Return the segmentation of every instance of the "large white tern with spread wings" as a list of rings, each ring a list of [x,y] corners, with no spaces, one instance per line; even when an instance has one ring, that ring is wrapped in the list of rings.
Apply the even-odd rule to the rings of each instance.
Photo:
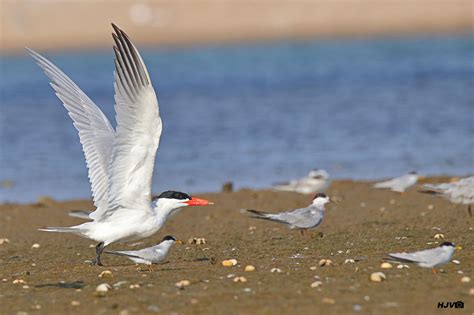
[[[94,203],[96,210],[89,215],[92,221],[71,227],[52,227],[42,230],[54,232],[70,232],[99,242],[96,248],[97,257],[92,263],[101,265],[100,256],[104,247],[111,243],[147,237],[158,231],[170,215],[185,206],[209,205],[208,201],[190,196],[184,193],[168,191],[163,193],[152,202],[151,191],[153,168],[162,130],[162,125],[157,98],[145,65],[138,51],[124,32],[112,23],[115,32],[114,37],[115,65],[114,79],[116,123],[115,130],[101,110],[94,103],[73,81],[51,62],[31,49],[27,49],[51,81],[51,85],[67,110],[78,132],[83,149],[88,169]]]

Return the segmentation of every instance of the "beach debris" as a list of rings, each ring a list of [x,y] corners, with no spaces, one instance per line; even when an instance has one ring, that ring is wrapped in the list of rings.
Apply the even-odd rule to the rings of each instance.
[[[196,245],[206,244],[207,242],[205,238],[192,238],[188,239],[188,244],[198,244]]]
[[[474,296],[474,288],[470,288],[469,292],[468,293],[469,295]]]
[[[387,262],[383,262],[380,267],[380,268],[385,269],[391,269],[393,267],[392,264],[391,264]]]
[[[128,283],[128,281],[120,281],[118,282],[114,284],[113,283],[113,287],[117,289],[118,288],[122,285]]]
[[[470,277],[466,276],[465,276],[461,278],[461,282],[464,283],[469,283],[471,281]]]
[[[74,306],[79,306],[80,304],[80,302],[76,300],[72,300],[74,301],[71,301],[71,305]]]
[[[353,310],[356,312],[360,312],[362,310],[362,306],[360,304],[356,304],[353,306]]]
[[[457,265],[461,264],[462,263],[458,260],[452,260],[452,264],[453,263]]]
[[[225,193],[229,193],[233,191],[233,183],[229,181],[230,182],[225,182],[222,186],[221,191]]]
[[[40,244],[36,243],[35,243],[30,247],[33,249],[35,249],[40,248]]]
[[[222,261],[222,265],[226,267],[229,267],[237,265],[238,261],[235,259],[228,259],[230,260],[226,260]]]
[[[310,284],[311,288],[316,288],[322,285],[323,283],[320,281],[316,281]]]
[[[405,264],[399,264],[398,266],[397,264],[397,269],[403,269],[404,268],[408,269],[411,268],[407,265]]]
[[[433,210],[434,209],[434,205],[430,204],[427,206],[428,211],[429,210]]]
[[[247,279],[245,277],[241,276],[238,276],[234,278],[233,281],[236,282],[243,282],[241,283],[247,282]]]
[[[244,270],[247,272],[251,272],[255,270],[255,267],[252,265],[246,265]]]
[[[390,205],[394,205],[396,203],[395,199],[391,199],[389,202]]]
[[[444,234],[440,233],[438,233],[434,235],[434,238],[437,239],[444,239],[445,238]]]
[[[140,288],[140,284],[132,284],[128,287],[131,289],[135,289]]]
[[[109,270],[105,270],[101,272],[98,276],[98,278],[109,278],[113,277],[113,275],[112,271]]]
[[[16,279],[11,283],[16,284],[24,284],[27,282],[22,279]]]
[[[190,285],[190,281],[188,280],[182,280],[180,281],[176,283],[175,282],[175,286],[179,288],[180,289],[184,289],[185,286],[189,286]]]
[[[157,305],[149,305],[147,308],[147,310],[151,312],[158,313],[161,311],[160,307]]]
[[[333,265],[333,261],[329,259],[321,259],[318,264],[320,267]]]
[[[251,226],[247,229],[250,231],[253,231],[257,229],[257,227],[255,226]]]
[[[269,271],[271,271],[271,273],[282,273],[283,271],[281,269],[277,268],[273,268]]]
[[[105,296],[105,295],[112,287],[107,283],[102,283],[97,286],[95,290],[97,296]]]
[[[317,266],[312,266],[311,265],[310,270],[314,270],[312,271],[317,270]]]
[[[335,299],[331,298],[326,298],[326,297],[322,299],[322,303],[325,304],[331,304],[331,305],[336,303]]]
[[[344,262],[344,264],[353,263],[355,263],[355,260],[353,259],[346,259]]]
[[[11,241],[7,238],[0,238],[0,245],[7,244],[11,243],[9,242]]]
[[[22,288],[24,289],[28,289],[31,288],[27,285],[23,285]]]
[[[360,205],[360,207],[364,208],[368,205],[364,202],[361,202]]]
[[[370,280],[374,282],[381,282],[387,279],[384,273],[380,272],[375,272],[370,275]]]
[[[36,310],[38,310],[42,308],[43,307],[39,304],[35,304],[31,306],[31,309]]]

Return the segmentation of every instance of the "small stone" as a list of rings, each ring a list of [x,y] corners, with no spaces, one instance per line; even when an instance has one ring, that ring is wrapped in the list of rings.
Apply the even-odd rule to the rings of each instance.
[[[128,287],[131,289],[135,289],[140,288],[140,285],[138,284],[132,284]]]
[[[108,270],[104,270],[106,271],[103,271],[97,276],[102,279],[103,278],[109,278],[113,277],[113,275],[112,271]]]
[[[434,205],[430,204],[427,206],[428,211],[429,210],[433,210],[434,209]]]
[[[194,305],[198,303],[198,299],[194,298],[193,297],[190,301],[191,304]]]
[[[360,312],[362,310],[362,306],[360,304],[356,304],[353,306],[353,310],[356,312]]]
[[[461,282],[464,283],[469,283],[471,281],[470,277],[466,276],[465,276],[461,278]]]
[[[310,270],[314,270],[312,271],[317,270],[317,266],[312,266],[311,265]]]
[[[458,260],[452,260],[452,264],[453,263],[457,265],[459,265],[461,262]]]
[[[392,264],[391,264],[387,262],[383,262],[380,267],[380,268],[385,269],[391,269],[393,267]]]
[[[469,295],[474,296],[474,288],[470,288],[469,292],[468,293]]]
[[[392,205],[393,205],[397,202],[393,199],[392,199],[388,202]]]
[[[74,301],[71,301],[71,305],[74,306],[79,306],[80,304],[80,302],[76,300],[72,300]]]
[[[0,245],[7,244],[11,243],[9,242],[11,241],[7,238],[0,238]]]
[[[161,311],[160,307],[157,305],[149,305],[147,308],[148,311],[158,313]]]
[[[222,265],[226,267],[229,267],[237,265],[237,263],[238,263],[236,259],[228,259],[230,260],[226,260],[222,261]]]
[[[344,264],[353,263],[355,263],[355,260],[353,259],[346,259],[344,262]]]
[[[23,285],[22,288],[24,289],[28,289],[31,288],[27,285]]]
[[[324,266],[328,266],[333,265],[333,264],[332,260],[328,259],[321,259],[318,264],[320,264],[318,265],[322,267]]]
[[[244,270],[247,272],[251,272],[255,270],[255,267],[252,265],[247,265]]]
[[[281,269],[277,268],[272,268],[270,271],[273,273],[282,273],[283,271]]]
[[[41,309],[42,307],[42,306],[38,304],[35,304],[31,306],[32,309],[37,310]]]
[[[237,276],[239,277],[236,277],[232,280],[235,282],[243,282],[241,283],[247,282],[247,279],[246,278],[242,276]]]
[[[11,283],[16,284],[22,284],[27,283],[22,279],[16,279]]]
[[[185,287],[185,286],[189,286],[190,285],[190,281],[188,280],[182,280],[178,282],[174,285],[177,287],[181,289]]]
[[[444,239],[445,238],[444,234],[438,233],[434,235],[434,238],[437,239]]]
[[[311,288],[315,288],[321,286],[323,283],[320,281],[316,281],[310,284]]]
[[[362,202],[361,204],[360,202],[360,207],[364,208],[368,205],[364,202]]]
[[[381,207],[378,209],[382,212],[383,212],[387,209],[385,207]]]
[[[250,231],[256,230],[258,228],[255,226],[251,226],[247,229]]]
[[[34,249],[40,248],[40,244],[36,243],[32,245],[31,248]]]
[[[405,264],[399,264],[398,266],[397,264],[397,269],[403,269],[404,268],[408,269],[411,268],[407,265]]]
[[[111,286],[107,283],[102,283],[97,286],[95,290],[97,295],[100,296],[104,296],[111,288]]]
[[[370,280],[374,282],[381,282],[387,279],[384,273],[380,272],[375,272],[370,275]]]
[[[323,298],[322,301],[323,304],[335,304],[336,300],[335,302],[335,299],[329,298]]]

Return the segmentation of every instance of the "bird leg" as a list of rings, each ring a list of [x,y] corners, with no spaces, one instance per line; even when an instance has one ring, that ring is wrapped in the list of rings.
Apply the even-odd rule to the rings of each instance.
[[[152,267],[152,264],[150,264],[148,265],[149,269],[150,272],[154,271]]]
[[[469,203],[468,208],[468,212],[470,217],[472,217],[471,205]]]
[[[96,257],[93,261],[92,259],[91,265],[95,265],[102,266],[104,265],[101,263],[101,257],[100,257],[103,251],[105,246],[104,247],[104,242],[100,242],[95,248],[96,252]]]

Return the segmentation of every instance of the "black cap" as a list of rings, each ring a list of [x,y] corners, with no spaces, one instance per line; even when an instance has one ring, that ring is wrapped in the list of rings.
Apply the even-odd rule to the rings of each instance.
[[[191,196],[190,196],[187,194],[182,192],[172,191],[165,191],[158,196],[157,199],[163,198],[172,199],[184,200],[185,199],[191,200]]]
[[[455,247],[455,245],[451,242],[443,242],[440,246],[440,247],[444,246],[448,246]]]
[[[170,235],[168,235],[164,237],[162,241],[162,242],[165,241],[171,240],[176,241],[176,238]]]
[[[319,193],[314,196],[313,200],[319,197],[324,198],[328,197],[327,196],[327,195],[323,193]]]

